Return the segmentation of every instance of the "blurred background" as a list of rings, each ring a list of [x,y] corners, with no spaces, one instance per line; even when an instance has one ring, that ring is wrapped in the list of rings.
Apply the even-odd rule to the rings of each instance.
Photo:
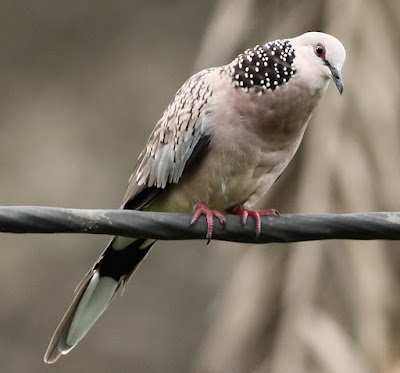
[[[331,86],[315,113],[298,154],[263,204],[284,213],[338,213],[400,209],[399,129],[400,2],[389,0],[280,0],[209,0],[93,1],[3,0],[0,5],[0,205],[39,205],[84,208],[117,208],[120,204],[134,163],[156,121],[181,84],[194,72],[202,68],[227,63],[246,48],[278,38],[294,36],[313,29],[335,34],[347,48],[347,59],[343,71],[345,86],[343,97]],[[0,235],[0,368],[2,372],[188,372],[205,373],[400,372],[400,243],[348,241],[336,241],[264,246],[197,242],[158,243],[124,292],[75,350],[51,367],[42,362],[47,343],[71,299],[75,287],[102,251],[108,237],[77,235],[4,235]]]

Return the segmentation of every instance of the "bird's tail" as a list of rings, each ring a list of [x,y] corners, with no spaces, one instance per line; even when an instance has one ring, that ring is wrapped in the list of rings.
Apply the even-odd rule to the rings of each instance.
[[[53,363],[63,354],[67,354],[85,335],[106,309],[121,285],[124,285],[149,251],[155,241],[150,239],[136,239],[132,238],[116,237],[109,244],[103,254],[93,268],[83,279],[78,287],[73,301],[55,331],[45,354],[44,361],[48,363]]]

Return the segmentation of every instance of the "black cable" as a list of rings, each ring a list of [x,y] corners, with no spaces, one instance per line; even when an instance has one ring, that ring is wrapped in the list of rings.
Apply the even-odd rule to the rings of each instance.
[[[131,211],[127,210],[90,210],[48,207],[22,206],[2,206],[0,210],[0,232],[21,233],[76,233],[118,235],[142,238],[154,238],[166,240],[205,239],[206,225],[205,219],[201,217],[195,225],[190,227],[191,214],[181,214]],[[400,239],[400,212],[370,212],[368,213],[340,214],[286,214],[278,217],[274,216],[262,217],[262,227],[260,236],[256,238],[254,221],[250,216],[246,225],[242,227],[239,216],[226,215],[226,224],[225,229],[215,218],[213,239],[238,242],[256,243],[287,242],[332,239],[344,239],[373,240],[377,239],[396,240]]]

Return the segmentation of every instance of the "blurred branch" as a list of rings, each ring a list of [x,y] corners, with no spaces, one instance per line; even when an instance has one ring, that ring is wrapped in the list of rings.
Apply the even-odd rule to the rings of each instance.
[[[189,228],[191,215],[154,212],[146,212],[127,210],[91,210],[30,206],[0,207],[0,232],[19,233],[82,233],[116,235],[144,238],[153,238],[167,240],[176,240],[199,239],[203,238],[206,230],[206,222],[203,218],[193,226]],[[262,217],[262,233],[256,239],[254,221],[250,217],[247,224],[243,227],[238,216],[227,215],[225,228],[216,221],[213,238],[219,240],[252,243],[291,242],[330,239],[347,239],[370,240],[380,239],[395,240],[400,239],[400,212],[372,212],[370,213],[342,214],[289,214],[278,217]]]
[[[196,72],[212,65],[221,65],[226,63],[227,59],[234,57],[235,52],[237,52],[238,46],[246,40],[250,27],[255,5],[255,0],[218,0],[212,17],[204,33],[204,34],[194,68],[195,73]]]

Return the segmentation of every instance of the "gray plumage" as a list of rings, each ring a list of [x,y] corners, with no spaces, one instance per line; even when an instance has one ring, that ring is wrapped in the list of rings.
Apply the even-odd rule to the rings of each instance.
[[[345,59],[345,49],[335,37],[326,34],[311,32],[292,39],[279,40],[246,50],[228,65],[204,70],[189,78],[178,91],[154,129],[131,177],[122,207],[128,209],[179,212],[193,212],[200,203],[222,212],[231,211],[238,206],[248,209],[254,208],[284,170],[296,152],[313,111],[332,78],[341,94],[343,87],[341,69]],[[83,337],[107,307],[120,286],[126,282],[154,244],[154,240],[114,237],[98,261],[82,282],[72,304],[56,330],[45,356],[45,361],[50,363],[56,361],[60,355],[69,352]]]

